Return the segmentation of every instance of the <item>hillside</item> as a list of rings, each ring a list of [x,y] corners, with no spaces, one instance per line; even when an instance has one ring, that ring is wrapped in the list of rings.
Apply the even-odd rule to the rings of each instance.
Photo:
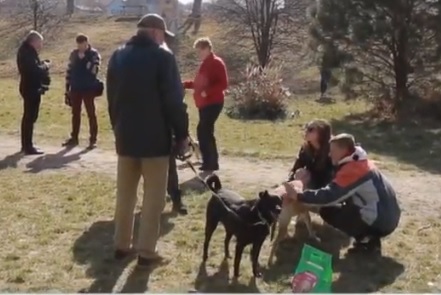
[[[68,53],[75,47],[74,38],[79,33],[83,33],[89,36],[94,47],[99,50],[103,58],[103,66],[101,74],[105,73],[106,64],[110,55],[114,49],[125,42],[136,30],[135,21],[118,21],[115,17],[93,16],[82,15],[70,18],[59,27],[52,29],[53,33],[45,35],[45,47],[41,55],[44,59],[50,59],[53,63],[52,74],[56,76],[64,74]],[[251,40],[241,40],[240,45],[226,33],[225,24],[220,24],[207,17],[204,21],[198,36],[182,36],[178,52],[180,68],[184,78],[188,75],[192,76],[197,65],[197,60],[192,46],[195,39],[202,36],[209,36],[213,42],[217,53],[225,59],[233,79],[245,70],[246,63],[252,59],[253,53]],[[16,29],[13,24],[0,20],[0,34],[5,40],[0,46],[0,78],[12,78],[17,76],[15,61],[15,53],[21,36],[24,36],[27,30],[22,27]],[[294,58],[298,53],[293,50],[277,54],[278,59],[283,61],[287,70],[285,75],[290,81],[291,85],[297,83],[292,83],[292,71],[299,73],[298,68],[303,65],[304,60]]]

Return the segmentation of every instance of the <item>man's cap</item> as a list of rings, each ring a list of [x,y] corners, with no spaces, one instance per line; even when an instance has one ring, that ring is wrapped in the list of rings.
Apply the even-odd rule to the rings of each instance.
[[[164,19],[159,14],[155,14],[152,13],[142,16],[137,25],[138,28],[144,29],[148,29],[148,28],[152,29],[156,29],[164,31],[166,35],[170,37],[174,37],[175,35],[171,32],[167,30],[167,26]]]

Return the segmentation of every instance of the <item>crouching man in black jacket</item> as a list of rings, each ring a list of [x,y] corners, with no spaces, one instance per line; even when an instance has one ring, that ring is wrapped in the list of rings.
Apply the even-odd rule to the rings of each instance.
[[[43,45],[43,36],[39,33],[35,31],[31,31],[18,49],[17,58],[17,66],[19,71],[20,77],[19,91],[23,99],[24,109],[21,125],[21,139],[22,151],[27,155],[32,155],[43,154],[33,144],[33,134],[34,124],[38,117],[42,95],[49,89],[50,80],[49,71],[49,61],[41,61],[39,57],[39,52]]]
[[[141,217],[136,248],[138,255],[138,266],[148,266],[163,261],[157,252],[156,247],[160,232],[160,219],[165,203],[170,156],[173,148],[172,138],[174,134],[178,154],[183,155],[188,147],[188,118],[181,81],[176,62],[172,52],[163,46],[165,34],[172,35],[166,28],[164,20],[158,14],[148,14],[138,22],[138,33],[126,44],[114,52],[109,62],[107,74],[107,94],[110,120],[115,137],[117,157],[117,197],[115,215],[115,259],[124,258],[131,250],[135,207],[137,202],[137,189],[141,176],[144,181]]]

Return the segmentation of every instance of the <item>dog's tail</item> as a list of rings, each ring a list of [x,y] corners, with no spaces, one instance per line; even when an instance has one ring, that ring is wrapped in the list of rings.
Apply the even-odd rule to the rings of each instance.
[[[209,176],[205,181],[208,187],[211,191],[215,193],[219,192],[222,188],[221,182],[219,177],[215,174],[213,174]]]

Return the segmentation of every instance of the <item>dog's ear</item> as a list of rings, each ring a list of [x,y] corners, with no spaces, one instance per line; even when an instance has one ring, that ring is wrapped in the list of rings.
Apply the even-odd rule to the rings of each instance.
[[[259,198],[262,199],[269,196],[268,190],[266,190],[262,192],[259,192]]]

